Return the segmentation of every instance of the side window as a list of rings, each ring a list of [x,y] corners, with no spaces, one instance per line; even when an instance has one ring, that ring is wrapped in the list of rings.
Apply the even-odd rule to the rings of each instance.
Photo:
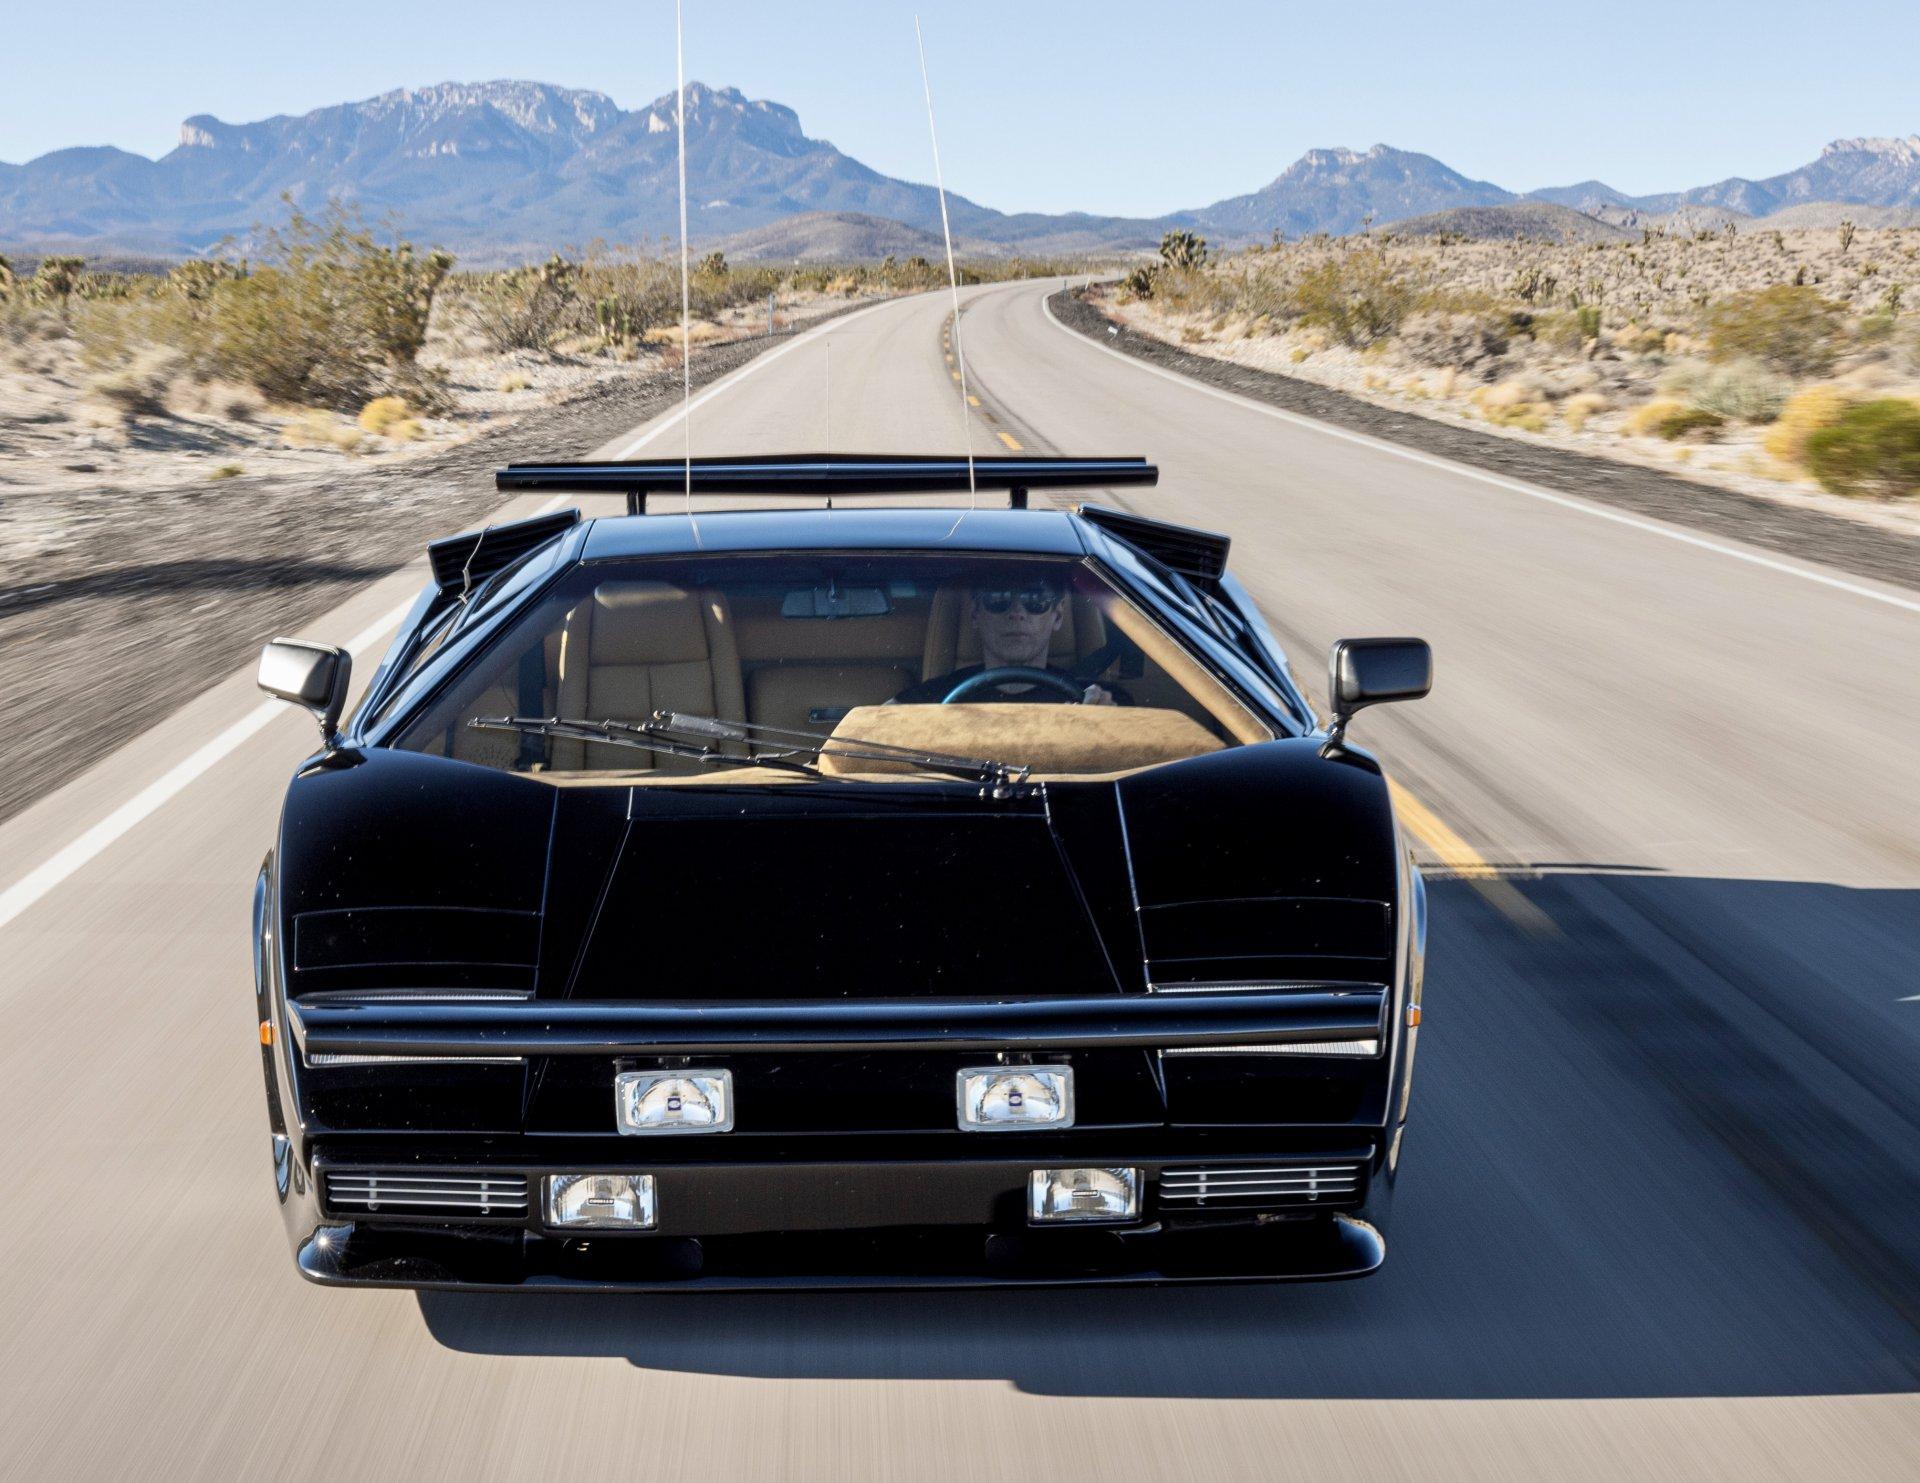
[[[1240,647],[1221,636],[1219,617],[1196,606],[1204,600],[1191,586],[1181,581],[1184,592],[1176,590],[1160,572],[1121,543],[1110,541],[1107,546],[1113,565],[1127,583],[1155,599],[1168,620],[1183,627],[1185,640],[1212,660],[1246,692],[1260,700],[1269,710],[1292,718],[1303,732],[1311,728],[1311,719],[1303,703],[1293,694],[1291,685],[1270,672],[1263,656],[1256,658],[1240,652]]]

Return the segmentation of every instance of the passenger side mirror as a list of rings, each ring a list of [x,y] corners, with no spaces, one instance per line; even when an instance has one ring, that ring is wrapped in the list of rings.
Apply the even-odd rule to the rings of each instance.
[[[1346,725],[1354,713],[1370,704],[1422,698],[1429,693],[1432,683],[1432,652],[1427,641],[1409,637],[1377,637],[1338,640],[1331,649],[1329,668],[1329,693],[1333,714],[1327,746],[1330,751],[1343,743]]]
[[[307,707],[319,721],[324,742],[331,747],[344,708],[351,677],[351,656],[345,649],[318,645],[302,641],[277,638],[263,646],[257,679],[260,688],[271,696]]]

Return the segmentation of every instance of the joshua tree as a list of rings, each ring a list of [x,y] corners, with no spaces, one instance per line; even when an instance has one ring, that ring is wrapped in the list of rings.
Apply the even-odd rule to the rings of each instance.
[[[1204,265],[1208,257],[1208,245],[1205,239],[1189,231],[1179,230],[1165,233],[1160,244],[1159,255],[1168,266],[1183,269],[1194,269]]]
[[[1843,219],[1838,228],[1840,248],[1843,255],[1849,252],[1857,230],[1854,222],[1850,219]]]
[[[81,257],[52,256],[41,259],[33,281],[35,292],[39,297],[58,300],[63,320],[68,314],[71,296],[79,286],[84,269],[84,261]]]

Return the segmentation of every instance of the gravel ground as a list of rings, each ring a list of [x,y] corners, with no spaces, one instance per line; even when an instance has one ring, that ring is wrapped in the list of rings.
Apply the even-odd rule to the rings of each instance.
[[[1607,459],[1519,442],[1383,407],[1304,380],[1192,353],[1129,329],[1111,335],[1112,320],[1074,291],[1063,291],[1048,300],[1053,313],[1065,325],[1132,356],[1214,386],[1335,425],[1548,488],[1899,585],[1920,590],[1920,538]]]
[[[678,370],[645,368],[439,453],[399,465],[296,478],[239,478],[158,491],[102,488],[36,497],[39,515],[50,498],[63,506],[57,517],[86,527],[85,539],[0,569],[0,693],[9,697],[10,724],[0,728],[0,820],[9,817],[252,658],[265,638],[298,629],[363,585],[414,558],[429,539],[461,530],[502,503],[490,475],[503,462],[578,457],[671,404],[681,394]],[[695,351],[695,387],[724,375],[796,331]]]

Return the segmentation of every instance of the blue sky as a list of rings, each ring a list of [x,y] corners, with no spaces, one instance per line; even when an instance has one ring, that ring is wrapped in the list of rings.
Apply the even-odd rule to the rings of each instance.
[[[1597,6],[1383,0],[1351,7],[1223,0],[1080,4],[834,0],[808,5],[688,0],[688,74],[794,106],[807,130],[890,175],[932,178],[912,35],[915,9],[924,16],[948,186],[996,208],[1152,214],[1258,188],[1309,146],[1388,143],[1433,154],[1465,173],[1519,190],[1597,177],[1634,194],[1689,186],[1735,174],[1763,177],[1805,162],[1832,136],[1920,133],[1920,4],[1613,0]],[[181,118],[202,112],[238,122],[367,96],[397,86],[514,76],[598,89],[631,108],[673,85],[671,1],[335,1],[317,6],[199,0],[190,8],[98,0],[82,16],[45,3],[11,6],[0,51],[0,160],[18,162],[58,146],[109,143],[151,155],[172,147]]]

